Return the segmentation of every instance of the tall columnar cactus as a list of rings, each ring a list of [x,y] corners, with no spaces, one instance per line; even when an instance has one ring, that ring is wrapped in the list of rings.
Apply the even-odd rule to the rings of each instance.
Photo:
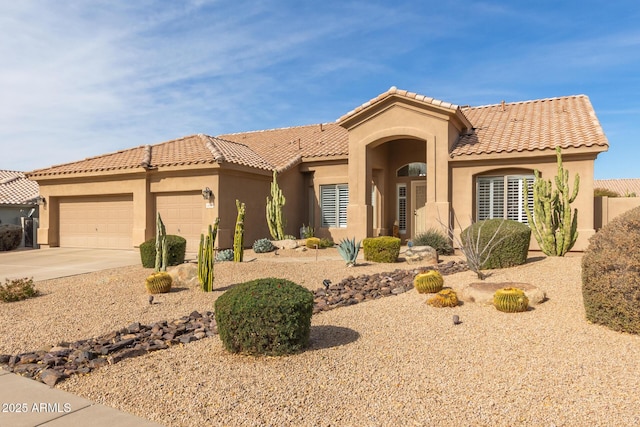
[[[244,227],[245,207],[245,203],[241,203],[236,199],[236,204],[238,213],[237,218],[234,235],[234,244],[233,248],[234,256],[234,262],[243,262],[244,238]]]
[[[215,251],[214,246],[219,224],[219,218],[216,218],[213,227],[209,224],[207,236],[201,234],[198,256],[198,279],[204,292],[209,292],[213,291],[214,273]]]
[[[286,224],[283,214],[282,209],[285,204],[286,200],[282,192],[277,183],[277,173],[274,169],[273,174],[273,180],[271,184],[271,198],[267,197],[266,206],[266,217],[270,233],[274,240],[283,240],[285,236],[284,231]]]
[[[544,180],[540,178],[539,170],[535,170],[535,180],[533,186],[533,193],[534,209],[533,214],[525,202],[525,209],[530,227],[542,251],[549,256],[564,256],[574,245],[578,236],[577,227],[577,208],[572,212],[570,204],[575,200],[579,190],[579,174],[575,175],[573,192],[569,189],[569,172],[563,168],[561,153],[561,149],[556,147],[558,172],[555,178],[555,190],[552,191],[552,180]],[[528,186],[525,182],[525,200],[528,200]]]
[[[166,240],[166,229],[161,217],[160,213],[158,211],[156,222],[156,234],[155,245],[156,249],[155,268],[155,272],[166,271],[168,255],[168,246]]]

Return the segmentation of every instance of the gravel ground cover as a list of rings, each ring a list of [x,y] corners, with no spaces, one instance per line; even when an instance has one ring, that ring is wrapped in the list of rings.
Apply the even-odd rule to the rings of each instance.
[[[226,425],[231,426],[382,426],[399,425],[496,426],[533,425],[556,426],[596,425],[609,426],[640,424],[640,337],[589,324],[585,319],[581,293],[579,255],[562,258],[532,257],[525,266],[493,271],[487,281],[516,281],[532,283],[546,291],[549,300],[526,313],[508,314],[470,302],[453,309],[437,308],[424,304],[427,297],[414,291],[313,315],[310,348],[301,354],[281,358],[229,355],[215,336],[103,367],[85,376],[75,376],[56,386],[79,396],[170,426]],[[206,295],[196,288],[180,288],[156,298],[157,304],[149,305],[143,281],[150,270],[134,266],[36,283],[43,296],[0,306],[0,353],[14,354],[48,347],[60,341],[73,341],[107,333],[135,322],[148,323],[179,318],[192,312],[211,310],[216,297],[233,284],[259,277],[285,277],[312,290],[320,287],[324,277],[336,282],[350,275],[370,274],[400,268],[404,265],[366,264],[347,269],[334,250],[323,250],[316,261],[314,252],[279,251],[279,255],[247,253],[245,264],[223,263],[216,264],[216,291]],[[478,279],[469,271],[446,276],[444,285],[457,289]],[[461,325],[452,325],[452,314],[460,315]]]

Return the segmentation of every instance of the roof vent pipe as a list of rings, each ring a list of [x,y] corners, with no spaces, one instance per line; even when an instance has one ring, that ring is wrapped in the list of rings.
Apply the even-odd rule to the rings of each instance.
[[[504,112],[505,110],[505,102],[503,99],[501,102],[501,111]]]

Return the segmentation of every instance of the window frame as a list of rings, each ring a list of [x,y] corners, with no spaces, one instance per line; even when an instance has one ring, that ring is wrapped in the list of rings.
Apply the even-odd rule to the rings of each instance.
[[[531,211],[533,211],[533,183],[535,179],[534,174],[507,174],[503,175],[493,175],[477,176],[476,181],[476,220],[480,220],[496,218],[511,219],[528,225],[528,220],[524,206],[524,193],[523,180],[527,182],[529,190],[529,195],[527,203]]]
[[[348,184],[342,183],[340,184],[328,184],[319,186],[320,216],[320,224],[321,228],[347,228],[347,208],[349,201],[349,193]]]

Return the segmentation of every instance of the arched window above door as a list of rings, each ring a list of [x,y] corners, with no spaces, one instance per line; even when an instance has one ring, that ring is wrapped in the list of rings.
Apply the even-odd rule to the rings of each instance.
[[[420,162],[413,162],[405,165],[397,170],[397,177],[421,177],[426,176],[426,170],[427,166],[426,163]]]

